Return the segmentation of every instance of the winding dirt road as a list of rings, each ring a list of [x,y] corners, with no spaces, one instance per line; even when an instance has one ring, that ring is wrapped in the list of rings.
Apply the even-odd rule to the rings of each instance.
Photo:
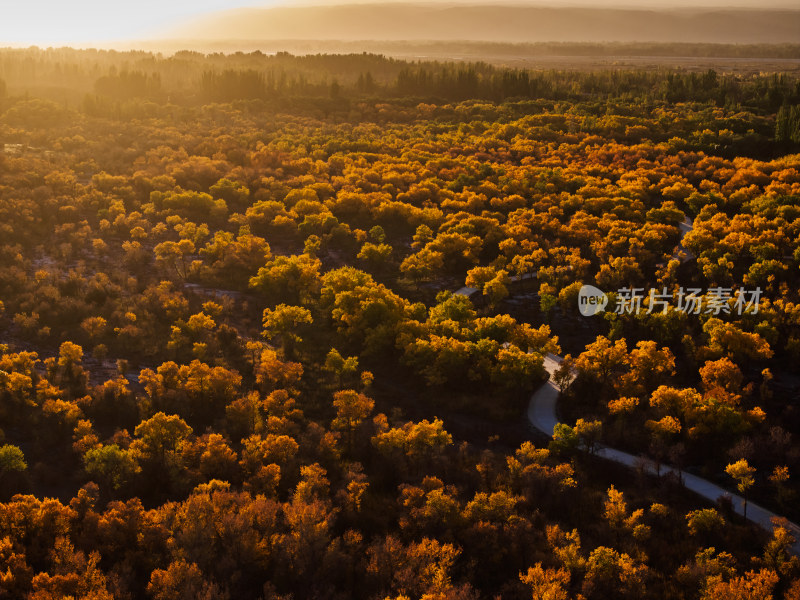
[[[744,515],[744,499],[711,482],[692,474],[664,464],[658,465],[652,460],[607,447],[600,447],[596,450],[595,455],[631,468],[642,469],[647,473],[659,476],[668,473],[673,473],[685,487],[706,499],[715,503],[722,497],[729,499],[736,514]],[[563,358],[549,353],[544,359],[544,366],[550,376],[549,380],[532,395],[527,410],[527,417],[533,427],[551,437],[558,421],[557,414],[557,403],[560,392],[553,379],[553,374],[559,367]],[[747,519],[771,533],[773,527],[773,520],[780,516],[752,502],[747,502]],[[693,222],[687,217],[678,226],[680,230],[680,240],[673,252],[672,258],[684,262],[694,258],[690,250],[683,246],[683,239],[693,228]],[[792,546],[795,553],[800,555],[800,526],[786,520],[786,525],[797,542]],[[480,295],[480,290],[469,287],[463,287],[454,293],[472,298]],[[534,279],[538,274],[531,274],[521,277],[511,277],[512,283],[521,279]]]
[[[715,503],[721,496],[729,499],[735,512],[744,515],[744,499],[740,496],[729,492],[719,486],[690,473],[662,464],[660,470],[654,461],[607,447],[601,447],[596,450],[595,455],[632,468],[642,469],[647,473],[655,475],[673,473],[685,487],[702,497]],[[544,366],[550,376],[549,380],[532,395],[528,406],[527,415],[530,422],[536,429],[552,437],[556,425],[559,421],[556,412],[557,402],[560,392],[553,379],[553,374],[559,367],[562,361],[561,357],[549,353],[544,360]],[[771,533],[773,526],[773,520],[780,516],[752,502],[747,502],[747,519]],[[787,526],[796,541],[792,548],[796,554],[800,554],[800,525],[787,521]]]

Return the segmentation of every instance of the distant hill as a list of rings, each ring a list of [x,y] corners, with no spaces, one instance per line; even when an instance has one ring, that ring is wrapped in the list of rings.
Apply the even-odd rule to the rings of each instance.
[[[754,44],[761,43],[800,43],[800,10],[689,8],[661,9],[621,8],[616,9],[567,7],[557,8],[522,6],[398,4],[362,4],[240,9],[213,14],[196,19],[171,31],[165,36],[174,39],[213,40],[374,40],[389,41],[410,40],[533,42],[551,41],[572,42],[697,42]]]

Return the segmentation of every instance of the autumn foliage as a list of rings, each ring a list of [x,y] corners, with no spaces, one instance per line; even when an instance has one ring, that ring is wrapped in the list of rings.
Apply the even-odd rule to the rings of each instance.
[[[794,132],[800,88],[793,77],[649,71],[529,72],[483,65],[409,64],[372,55],[337,57],[125,53],[33,49],[1,52],[0,151],[0,598],[304,599],[655,598],[797,598],[800,574],[791,531],[779,523],[766,534],[742,521],[724,504],[702,505],[673,482],[615,469],[594,456],[607,443],[702,473],[797,521],[800,420],[793,367],[800,358],[800,162]],[[614,292],[622,287],[762,289],[759,311],[646,311],[581,318],[575,302],[584,282]],[[544,357],[569,352],[562,374],[561,424],[552,443],[528,430],[524,415],[530,394],[547,379]]]

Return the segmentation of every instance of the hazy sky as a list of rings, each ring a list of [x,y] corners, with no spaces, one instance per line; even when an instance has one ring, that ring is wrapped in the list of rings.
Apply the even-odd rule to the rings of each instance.
[[[261,6],[267,7],[279,4],[349,4],[352,0],[213,0],[0,0],[0,47],[8,45],[46,45],[75,44],[149,37],[155,32],[168,31],[171,26],[199,14],[238,7]],[[540,0],[534,3],[554,6],[579,4],[597,6],[659,6],[668,5],[683,6],[728,5],[762,7],[766,4],[797,8],[797,0],[655,0]],[[520,4],[520,0],[486,0],[485,3]],[[459,2],[451,0],[447,4]]]
[[[15,0],[0,0],[0,46],[11,44],[54,44],[95,40],[100,41],[143,36],[153,31],[198,14],[237,7],[252,6],[270,6],[270,1],[227,0]]]

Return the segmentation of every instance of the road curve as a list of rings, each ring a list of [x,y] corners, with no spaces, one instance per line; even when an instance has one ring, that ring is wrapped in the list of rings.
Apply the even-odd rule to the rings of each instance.
[[[642,469],[647,473],[655,475],[673,473],[686,488],[715,504],[721,496],[729,499],[735,512],[744,515],[744,500],[741,496],[733,494],[711,482],[676,468],[662,464],[659,471],[655,461],[607,447],[601,447],[596,450],[595,455],[632,468]],[[559,422],[556,413],[556,406],[560,392],[553,379],[553,374],[562,362],[562,358],[549,353],[544,360],[544,366],[550,377],[531,397],[527,411],[528,419],[534,428],[552,437],[555,426]],[[780,516],[752,502],[747,503],[747,519],[768,531],[772,531],[774,519]],[[800,554],[800,525],[787,521],[787,526],[796,541],[792,547],[796,554]]]
[[[667,465],[659,466],[652,460],[607,447],[601,447],[596,450],[595,455],[632,468],[641,469],[650,474],[657,475],[673,473],[685,487],[715,504],[721,497],[727,498],[737,514],[744,515],[744,498],[697,476]],[[553,379],[553,374],[564,360],[560,357],[549,353],[544,358],[544,366],[550,377],[531,397],[527,411],[527,417],[533,427],[551,437],[558,422],[556,407],[560,392]],[[774,519],[780,516],[752,502],[747,503],[747,519],[768,531],[772,531]],[[693,221],[687,217],[678,225],[680,230],[680,240],[671,257],[684,262],[693,258],[692,253],[683,246],[683,237],[693,229]],[[796,541],[792,548],[796,554],[800,554],[800,526],[787,520],[787,526]],[[454,293],[472,298],[479,294],[480,290],[469,287],[463,287]],[[536,278],[537,274],[529,274],[521,277],[511,277],[511,282]]]

